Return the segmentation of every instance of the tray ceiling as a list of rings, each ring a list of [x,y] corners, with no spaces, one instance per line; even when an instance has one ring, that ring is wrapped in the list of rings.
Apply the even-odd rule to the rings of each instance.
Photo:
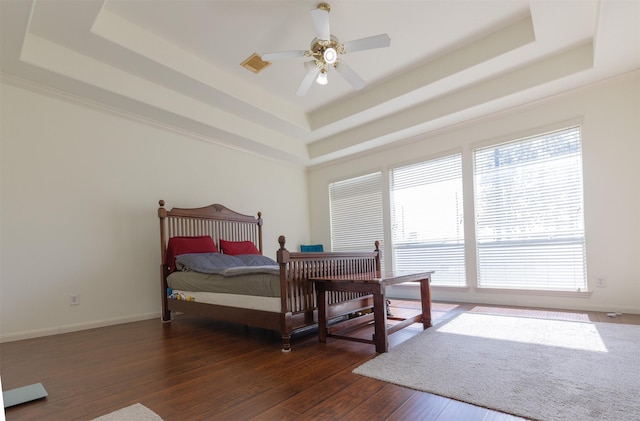
[[[309,13],[319,2],[309,1],[85,0],[1,0],[0,4],[1,68],[4,79],[48,87],[184,131],[209,140],[289,162],[310,166],[358,153],[609,78],[640,67],[640,2],[629,0],[518,0],[338,1],[331,3],[331,30],[342,42],[387,32],[391,39],[391,47],[345,54],[344,59],[368,84],[356,92],[335,72],[329,72],[329,85],[313,85],[304,98],[294,94],[305,73],[302,58],[277,61],[256,75],[239,65],[253,53],[307,49],[315,34]]]

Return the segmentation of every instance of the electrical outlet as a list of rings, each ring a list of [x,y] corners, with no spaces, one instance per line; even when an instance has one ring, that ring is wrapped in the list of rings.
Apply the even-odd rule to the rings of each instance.
[[[69,306],[75,306],[79,305],[79,295],[76,293],[74,293],[69,295]]]
[[[606,278],[602,277],[598,277],[600,278],[597,278],[596,285],[598,288],[602,288],[606,287]]]

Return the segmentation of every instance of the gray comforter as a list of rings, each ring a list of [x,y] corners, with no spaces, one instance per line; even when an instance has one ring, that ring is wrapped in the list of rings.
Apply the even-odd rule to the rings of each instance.
[[[279,267],[276,262],[266,256],[258,255],[247,255],[233,256],[216,253],[200,253],[196,254],[185,254],[176,257],[176,266],[179,270],[172,273],[167,279],[170,288],[184,291],[224,293],[272,297],[280,297],[280,288]]]
[[[280,280],[278,275],[268,274],[254,274],[233,276],[232,277],[212,274],[205,274],[197,272],[186,272],[176,271],[170,275],[167,279],[169,287],[177,290],[199,292],[209,292],[274,297],[280,297]]]

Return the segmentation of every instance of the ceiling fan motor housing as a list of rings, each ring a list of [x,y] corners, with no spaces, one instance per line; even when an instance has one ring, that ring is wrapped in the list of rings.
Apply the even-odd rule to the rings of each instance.
[[[323,67],[328,64],[336,65],[337,60],[337,56],[346,52],[344,47],[335,36],[331,35],[331,40],[320,40],[316,38],[312,41],[309,52],[309,55],[313,57],[316,61],[319,67]],[[328,62],[325,58],[325,54],[326,50],[332,48],[336,54],[335,60]]]

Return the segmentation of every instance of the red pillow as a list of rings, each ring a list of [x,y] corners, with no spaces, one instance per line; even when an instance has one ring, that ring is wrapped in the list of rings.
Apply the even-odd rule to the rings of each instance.
[[[249,241],[242,241],[236,242],[232,241],[228,241],[220,239],[220,245],[223,253],[230,255],[256,254],[260,255],[261,254],[253,242]]]
[[[175,271],[175,257],[183,254],[198,253],[215,253],[219,252],[211,236],[206,235],[204,236],[182,237],[173,237],[168,240],[165,264],[169,266],[169,271],[171,272]]]

